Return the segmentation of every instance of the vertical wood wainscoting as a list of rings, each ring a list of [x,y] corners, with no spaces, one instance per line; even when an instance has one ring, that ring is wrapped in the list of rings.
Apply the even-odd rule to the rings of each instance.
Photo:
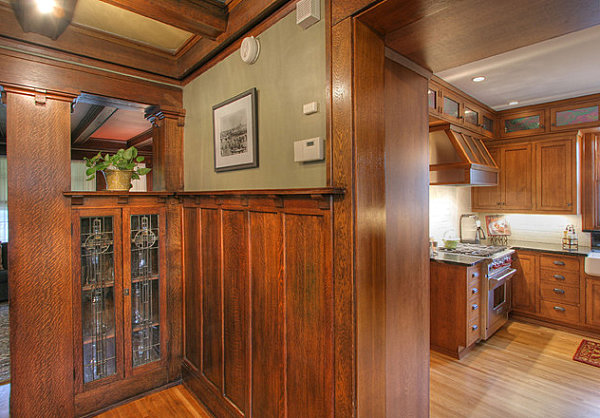
[[[294,417],[307,416],[333,417],[334,395],[334,330],[333,323],[334,293],[331,262],[332,242],[332,200],[339,190],[326,188],[307,190],[189,193],[184,198],[184,257],[185,343],[183,368],[184,382],[216,416]]]

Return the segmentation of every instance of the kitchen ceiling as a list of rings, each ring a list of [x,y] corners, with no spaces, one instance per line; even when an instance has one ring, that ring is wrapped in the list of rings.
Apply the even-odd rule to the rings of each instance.
[[[441,78],[496,110],[501,110],[596,93],[600,93],[600,56],[599,52],[600,38],[600,25],[592,27],[497,55],[436,73]],[[478,83],[473,82],[472,78],[479,75],[487,77],[485,81]],[[518,105],[510,106],[510,101],[518,101]]]

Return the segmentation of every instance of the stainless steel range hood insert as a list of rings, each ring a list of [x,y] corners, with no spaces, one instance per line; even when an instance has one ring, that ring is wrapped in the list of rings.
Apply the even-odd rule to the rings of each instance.
[[[430,127],[429,141],[430,163],[430,185],[480,186],[493,186],[498,184],[498,166],[483,143],[482,139],[475,136],[468,131],[454,125],[444,124]]]

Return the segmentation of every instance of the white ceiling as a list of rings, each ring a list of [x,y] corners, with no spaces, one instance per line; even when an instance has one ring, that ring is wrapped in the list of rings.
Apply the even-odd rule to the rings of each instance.
[[[521,48],[437,73],[436,75],[496,110],[502,110],[513,107],[518,107],[596,93],[600,93],[600,25]],[[486,81],[478,83],[472,82],[472,77],[483,75],[487,77]],[[510,101],[519,101],[518,105],[508,106]]]

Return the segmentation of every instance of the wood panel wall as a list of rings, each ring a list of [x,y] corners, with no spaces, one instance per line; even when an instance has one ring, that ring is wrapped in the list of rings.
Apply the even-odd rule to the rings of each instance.
[[[12,417],[67,417],[73,415],[73,328],[71,303],[72,297],[70,247],[70,202],[62,193],[70,188],[70,102],[74,97],[59,95],[49,95],[5,86],[7,102],[7,155],[8,171],[9,247],[10,338],[11,354],[11,393],[10,408]]]
[[[217,416],[268,417],[333,416],[334,396],[333,370],[334,352],[333,284],[331,259],[332,241],[331,196],[214,196],[203,195],[185,198],[184,211],[185,318],[184,381]]]

